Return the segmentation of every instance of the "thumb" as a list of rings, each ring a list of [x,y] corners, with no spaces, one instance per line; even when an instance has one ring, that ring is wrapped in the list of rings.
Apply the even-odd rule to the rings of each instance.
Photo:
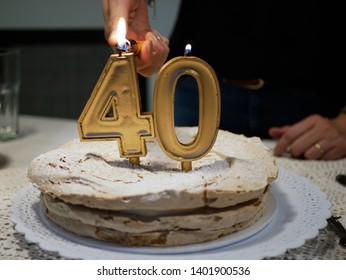
[[[117,3],[117,5],[113,2],[118,2],[116,1],[110,1],[109,4],[109,11],[108,24],[108,29],[107,27],[108,32],[108,36],[107,40],[110,45],[115,45],[118,43],[116,37],[117,30],[119,26],[119,21],[122,17],[123,18],[125,23],[125,34],[127,33],[128,25],[128,20],[129,8],[126,4],[121,1],[120,2],[122,3]]]

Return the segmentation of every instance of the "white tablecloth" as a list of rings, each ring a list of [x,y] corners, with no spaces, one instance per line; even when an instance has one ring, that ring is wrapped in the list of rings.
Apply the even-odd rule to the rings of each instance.
[[[42,250],[39,245],[28,242],[22,234],[16,232],[10,217],[10,209],[13,198],[20,188],[28,184],[25,174],[26,169],[31,160],[38,155],[58,146],[74,138],[78,137],[77,124],[76,120],[72,120],[27,116],[21,116],[20,120],[21,136],[17,139],[0,143],[0,259],[62,259],[58,254]],[[332,211],[335,216],[341,216],[340,222],[346,225],[346,188],[335,181],[336,175],[340,173],[346,174],[346,159],[331,161],[310,161],[287,158],[277,158],[279,166],[295,172],[302,176],[306,177],[319,186],[327,196],[332,205]],[[296,249],[288,250],[285,254],[275,257],[275,259],[346,259],[346,248],[341,247],[338,236],[328,227],[320,230],[317,237],[307,241],[303,246]],[[263,141],[268,147],[273,147],[274,141]]]

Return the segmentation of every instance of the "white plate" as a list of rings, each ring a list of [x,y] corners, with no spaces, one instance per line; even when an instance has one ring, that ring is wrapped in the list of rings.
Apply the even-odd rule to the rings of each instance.
[[[45,250],[58,252],[62,257],[77,259],[214,259],[261,259],[265,257],[273,257],[283,253],[288,249],[302,246],[306,240],[317,236],[319,230],[327,225],[326,219],[331,216],[330,208],[331,206],[325,194],[321,192],[317,186],[307,179],[284,169],[280,169],[278,179],[273,183],[268,197],[266,214],[260,220],[250,227],[244,230],[213,241],[187,246],[163,248],[141,247],[127,247],[87,238],[77,236],[60,228],[46,218],[39,205],[39,191],[31,185],[24,186],[14,199],[11,209],[11,217],[17,231],[24,234],[27,240],[38,244]]]

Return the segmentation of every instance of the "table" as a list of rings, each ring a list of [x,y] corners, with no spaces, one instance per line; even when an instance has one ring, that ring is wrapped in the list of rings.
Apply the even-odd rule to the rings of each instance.
[[[43,250],[36,244],[28,242],[22,234],[16,232],[11,221],[9,209],[13,198],[20,189],[28,183],[25,173],[27,167],[33,158],[74,138],[78,138],[77,120],[51,118],[35,116],[20,115],[20,126],[21,134],[17,139],[0,143],[0,255],[0,259],[65,259],[55,253]],[[287,157],[276,157],[279,166],[295,172],[300,175],[306,177],[321,188],[326,194],[332,205],[332,213],[336,216],[341,216],[340,222],[346,226],[346,188],[335,181],[335,176],[340,173],[346,173],[346,159],[331,161],[311,161],[294,159]],[[290,249],[285,253],[271,259],[322,259],[341,260],[346,259],[346,248],[341,247],[338,242],[339,238],[330,228],[320,229],[318,236],[309,240],[301,247],[294,249]],[[275,145],[275,141],[263,140],[264,144],[271,148]]]

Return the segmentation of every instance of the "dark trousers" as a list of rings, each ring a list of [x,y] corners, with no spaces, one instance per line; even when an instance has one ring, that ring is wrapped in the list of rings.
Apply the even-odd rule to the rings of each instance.
[[[267,85],[257,90],[251,90],[219,80],[221,95],[220,129],[227,130],[239,134],[243,134],[247,136],[258,136],[262,138],[269,138],[268,129],[273,126],[280,126],[293,124],[312,114],[319,114],[326,117],[335,117],[339,112],[342,105],[336,102],[332,102],[325,97],[320,96],[312,91],[286,88]],[[175,92],[175,126],[198,126],[198,93],[196,80],[189,76],[183,76],[178,80]]]

